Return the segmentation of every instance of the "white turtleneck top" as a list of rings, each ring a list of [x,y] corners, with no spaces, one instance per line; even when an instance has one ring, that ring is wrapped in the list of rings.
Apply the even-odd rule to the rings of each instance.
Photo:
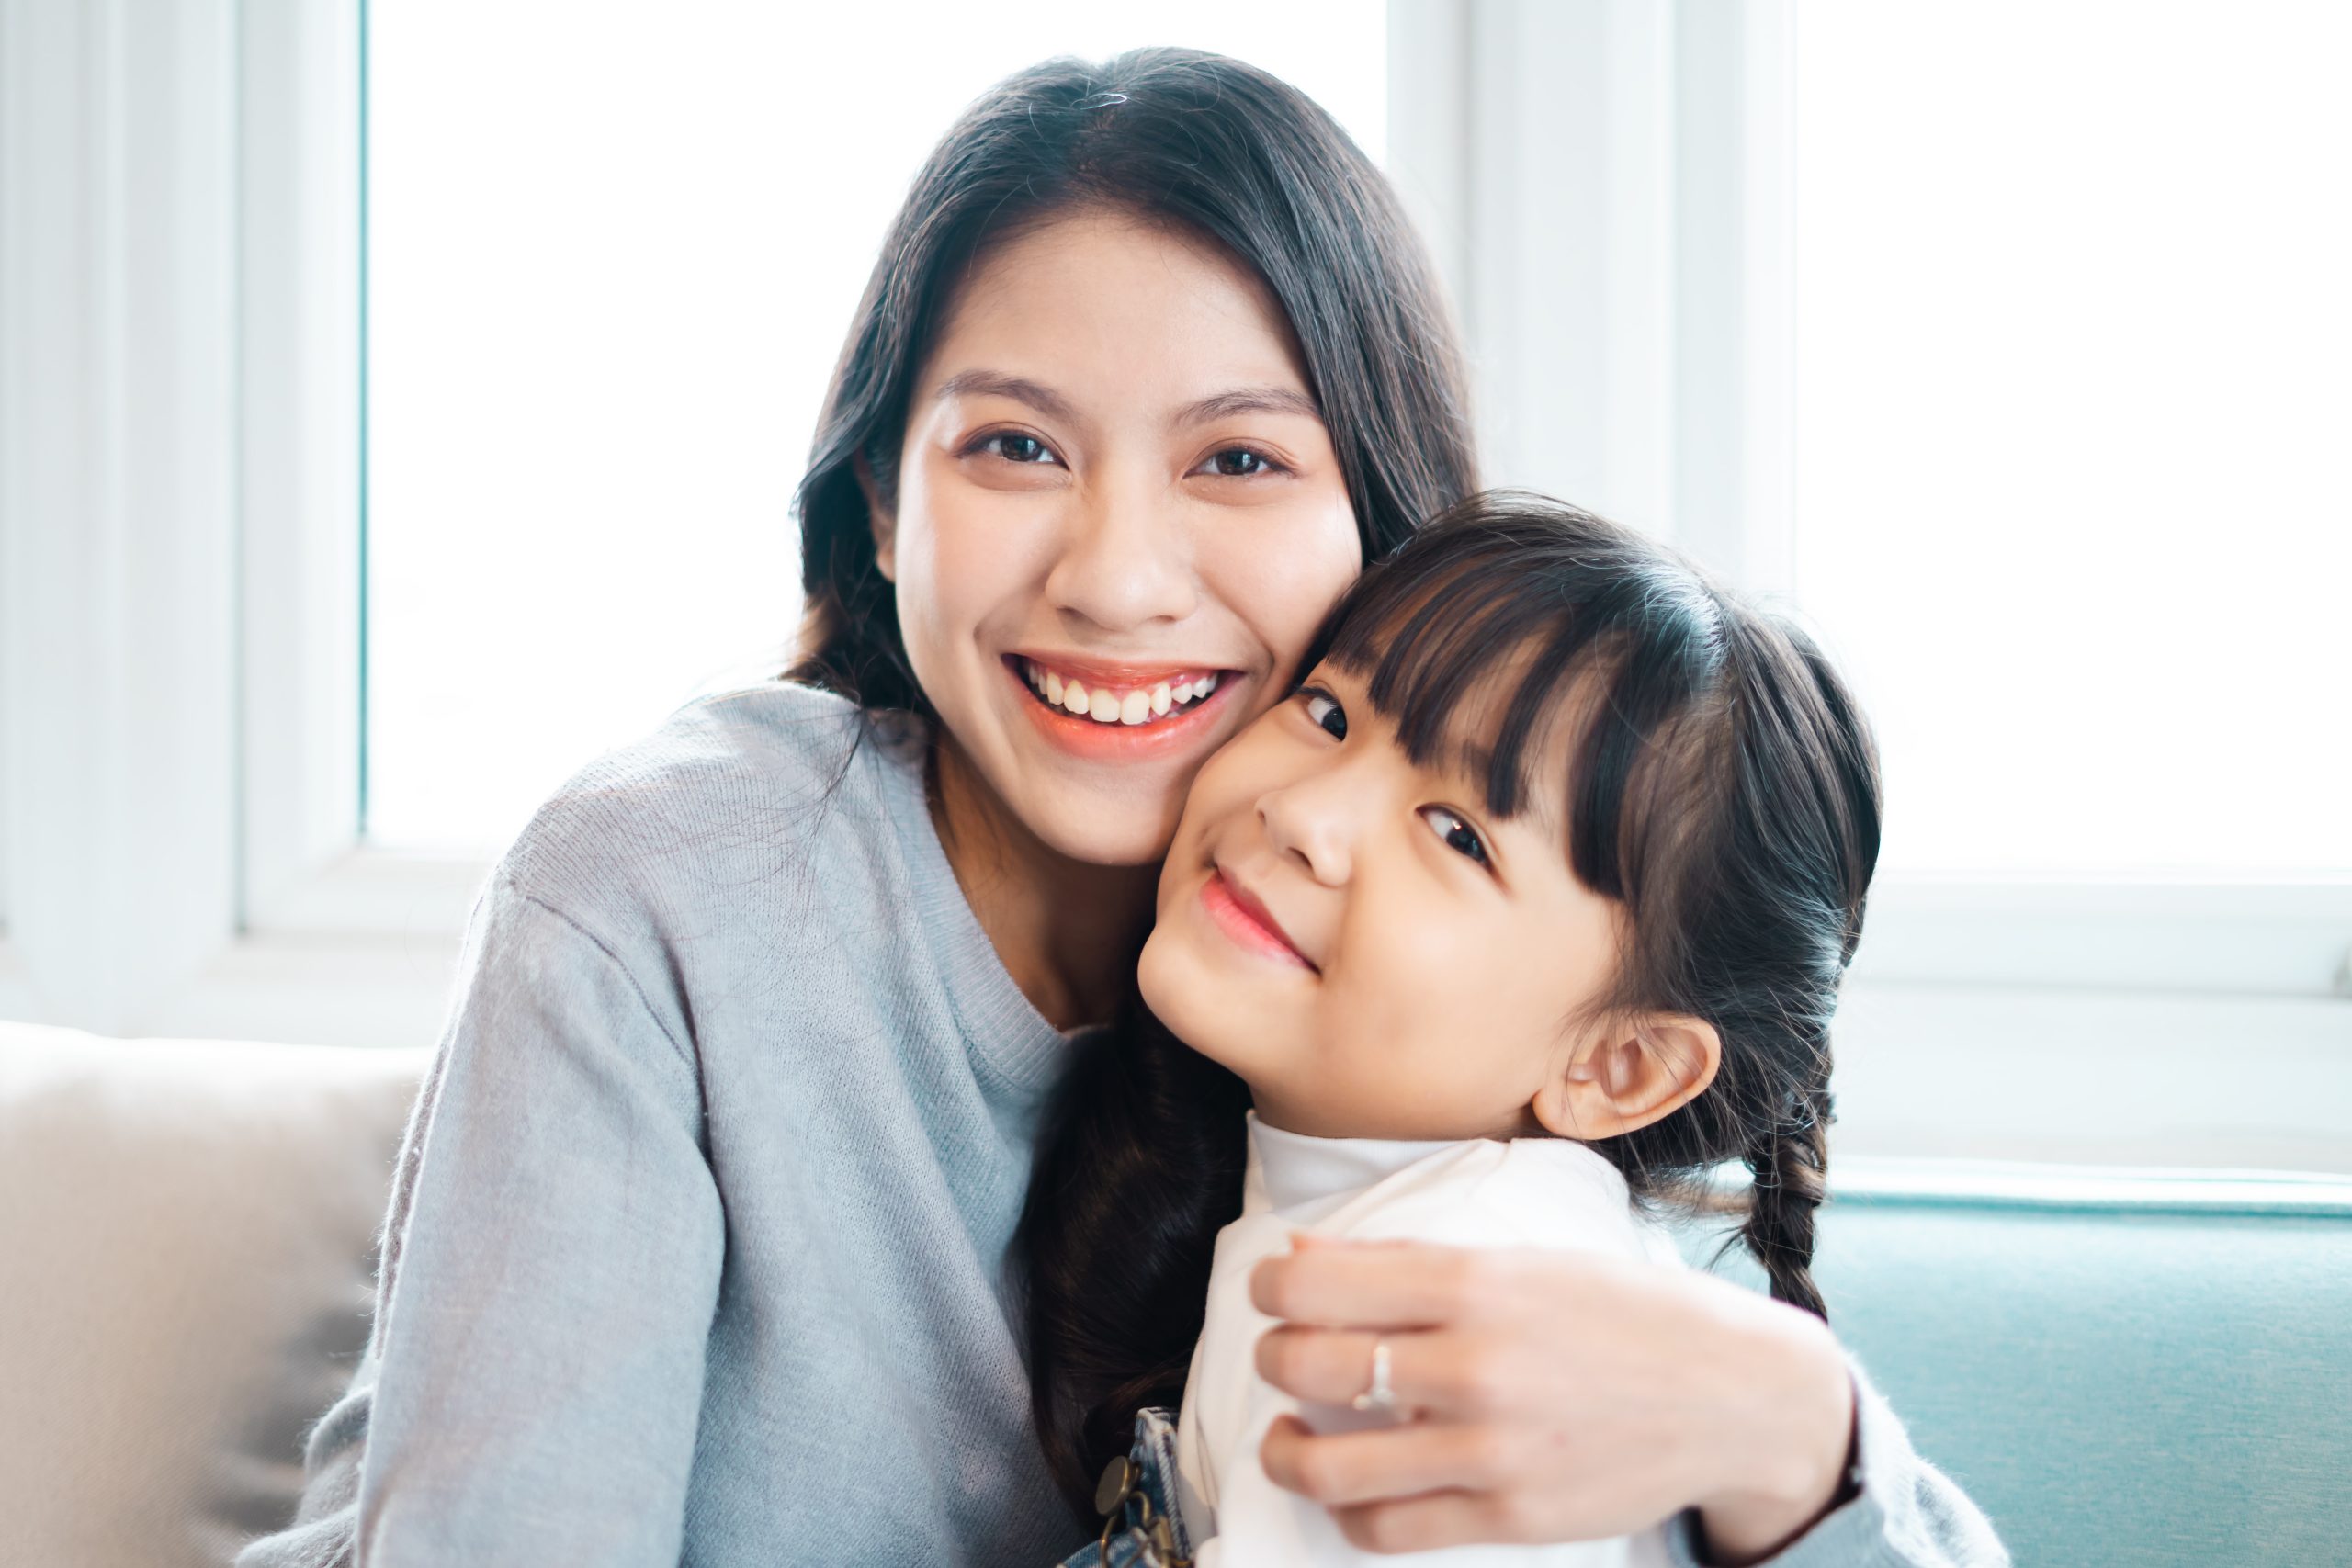
[[[1662,1229],[1633,1210],[1624,1179],[1605,1159],[1581,1144],[1556,1138],[1419,1142],[1310,1137],[1269,1127],[1251,1111],[1242,1216],[1218,1233],[1205,1310],[1179,1420],[1177,1499],[1200,1568],[1301,1568],[1305,1565],[1390,1563],[1399,1559],[1363,1552],[1347,1541],[1322,1506],[1276,1486],[1265,1476],[1258,1453],[1275,1416],[1295,1412],[1317,1432],[1359,1429],[1390,1420],[1340,1405],[1304,1404],[1257,1375],[1255,1342],[1275,1322],[1249,1300],[1249,1274],[1261,1258],[1288,1250],[1294,1231],[1359,1239],[1408,1239],[1465,1246],[1548,1247],[1600,1252],[1680,1266],[1679,1255]],[[1414,1554],[1411,1562],[1439,1568],[1648,1568],[1669,1562],[1664,1529],[1616,1540],[1537,1547],[1481,1545]]]

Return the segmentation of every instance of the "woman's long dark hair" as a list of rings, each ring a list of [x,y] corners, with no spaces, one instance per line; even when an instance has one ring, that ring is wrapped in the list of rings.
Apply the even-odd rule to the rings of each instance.
[[[1849,691],[1802,629],[1740,602],[1673,552],[1631,531],[1539,496],[1496,492],[1454,507],[1358,580],[1299,667],[1328,661],[1358,675],[1416,763],[1442,763],[1467,742],[1482,759],[1487,807],[1504,818],[1529,808],[1533,781],[1565,760],[1570,867],[1582,885],[1625,906],[1630,931],[1611,991],[1594,1003],[1594,1017],[1686,1014],[1713,1024],[1723,1042],[1719,1070],[1705,1091],[1657,1122],[1590,1145],[1622,1170],[1637,1199],[1694,1199],[1713,1167],[1741,1160],[1753,1177],[1741,1238],[1766,1270],[1774,1297],[1826,1316],[1809,1272],[1831,1120],[1829,1021],[1859,937],[1880,840],[1880,793],[1873,739]],[[1138,1009],[1120,1035],[1091,1046],[1053,1111],[1018,1240],[1030,1267],[1029,1335],[1035,1412],[1050,1466],[1082,1521],[1093,1470],[1125,1450],[1136,1409],[1178,1400],[1202,1321],[1214,1233],[1238,1213],[1247,1090],[1229,1072],[1184,1049]],[[1491,734],[1464,734],[1464,714],[1499,711]]]
[[[858,466],[863,462],[886,509],[896,504],[898,464],[913,379],[963,277],[989,247],[1073,209],[1103,205],[1166,222],[1214,243],[1264,279],[1295,334],[1355,512],[1365,560],[1385,554],[1421,520],[1469,493],[1477,482],[1460,352],[1428,259],[1387,181],[1319,106],[1278,78],[1237,60],[1188,49],[1135,50],[1100,64],[1057,58],[1013,74],[983,95],[948,131],[917,175],[884,243],[842,351],[795,503],[801,527],[807,615],[792,678],[834,690],[866,707],[933,714],[907,664],[890,586],[878,570]]]

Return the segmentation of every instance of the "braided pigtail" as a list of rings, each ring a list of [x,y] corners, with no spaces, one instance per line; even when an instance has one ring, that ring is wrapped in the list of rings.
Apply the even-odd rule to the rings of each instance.
[[[1826,1195],[1826,1127],[1834,1119],[1833,1098],[1827,1088],[1828,1066],[1826,1051],[1813,1082],[1791,1094],[1789,1112],[1752,1142],[1745,1156],[1753,1175],[1750,1201],[1740,1238],[1766,1270],[1771,1295],[1826,1320],[1826,1304],[1810,1273],[1815,1250],[1815,1213]]]
[[[1633,919],[1616,1003],[1630,1015],[1654,1010],[1704,1020],[1718,1032],[1721,1060],[1707,1089],[1669,1116],[1595,1145],[1639,1193],[1737,1159],[1752,1173],[1736,1236],[1761,1266],[1774,1298],[1826,1319],[1824,1298],[1812,1275],[1817,1211],[1826,1195],[1828,1126],[1832,1121],[1830,1029],[1844,976],[1856,950],[1880,840],[1875,747],[1850,694],[1803,630],[1721,596],[1709,596],[1710,636],[1690,637],[1681,706],[1650,731],[1620,797],[1634,803],[1609,834],[1587,831],[1594,863],[1587,885],[1621,893]],[[1611,723],[1641,716],[1641,663],[1628,661],[1609,710]]]

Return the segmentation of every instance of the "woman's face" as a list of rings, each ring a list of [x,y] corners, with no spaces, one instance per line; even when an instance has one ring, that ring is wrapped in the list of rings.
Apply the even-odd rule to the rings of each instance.
[[[1133,215],[1090,208],[1029,231],[985,254],[964,285],[916,380],[909,408],[894,515],[875,509],[877,558],[896,587],[900,627],[914,673],[956,745],[1010,815],[1055,852],[1094,864],[1147,864],[1165,852],[1191,779],[1204,759],[1280,696],[1317,624],[1361,567],[1357,526],[1338,463],[1283,315],[1261,281],[1222,252]]]

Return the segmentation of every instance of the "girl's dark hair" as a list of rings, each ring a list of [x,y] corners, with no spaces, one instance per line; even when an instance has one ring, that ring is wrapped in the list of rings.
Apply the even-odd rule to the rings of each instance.
[[[1591,514],[1532,495],[1500,492],[1473,498],[1433,521],[1350,590],[1299,667],[1328,663],[1357,675],[1416,764],[1469,763],[1492,813],[1507,818],[1531,808],[1535,783],[1565,761],[1567,795],[1559,804],[1576,877],[1628,912],[1615,984],[1589,1018],[1681,1014],[1706,1021],[1722,1037],[1721,1065],[1706,1090],[1658,1122],[1590,1145],[1623,1171],[1636,1199],[1700,1201],[1715,1166],[1742,1160],[1753,1176],[1741,1238],[1765,1269],[1773,1296],[1826,1317],[1809,1271],[1831,1119],[1829,1020],[1859,937],[1881,835],[1875,744],[1850,694],[1812,640],[1794,625],[1740,602],[1673,551]],[[1090,1046],[1051,1117],[1019,1239],[1030,1264],[1029,1327],[1035,1414],[1049,1462],[1081,1518],[1091,1469],[1125,1450],[1136,1408],[1178,1400],[1202,1320],[1214,1232],[1238,1214],[1247,1089],[1141,1015],[1120,1036]]]
[[[1188,49],[1137,49],[1100,64],[1058,58],[1019,72],[989,91],[951,128],[917,175],[886,239],[845,343],[795,503],[801,525],[807,615],[791,678],[833,690],[869,708],[932,713],[907,664],[889,583],[879,573],[857,464],[864,462],[885,508],[896,506],[897,468],[914,378],[961,281],[988,248],[1068,210],[1094,205],[1129,211],[1212,242],[1261,277],[1287,317],[1337,453],[1368,561],[1385,554],[1422,520],[1476,486],[1460,353],[1426,254],[1385,179],[1323,109],[1279,78],[1236,60]]]

